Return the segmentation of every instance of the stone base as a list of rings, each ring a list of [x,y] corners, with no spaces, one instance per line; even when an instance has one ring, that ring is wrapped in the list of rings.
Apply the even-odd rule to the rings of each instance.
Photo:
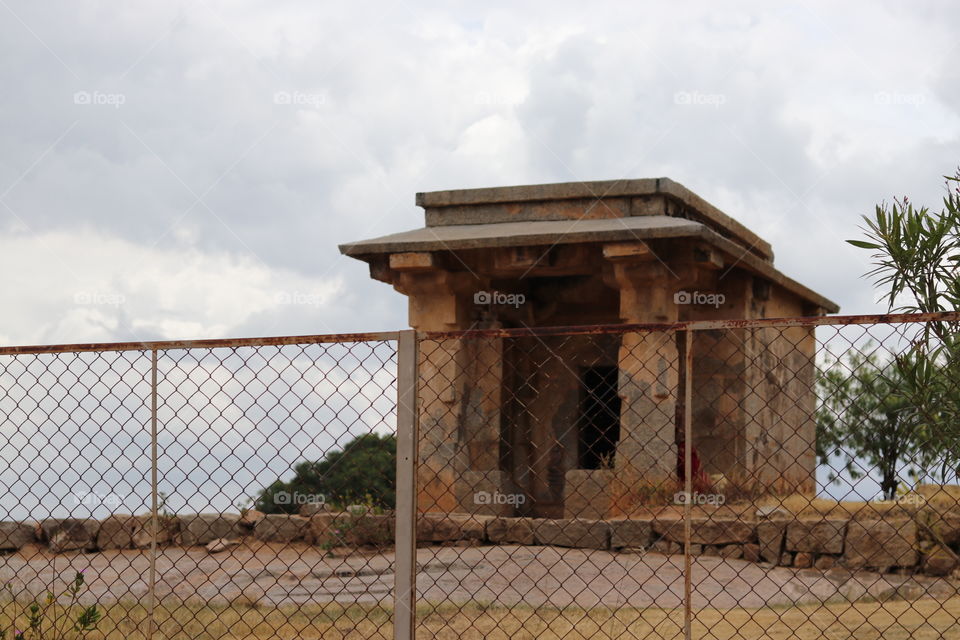
[[[649,548],[652,540],[652,520],[628,520],[618,519],[609,521],[611,533],[611,548],[615,549],[628,548]]]
[[[566,547],[598,549],[608,549],[610,525],[606,521],[577,519],[538,519],[534,527],[534,535],[536,543],[542,545],[552,545]]]
[[[574,469],[566,472],[564,488],[564,518],[600,519],[609,516],[612,502],[611,484],[614,472],[608,469]]]
[[[880,573],[950,575],[960,567],[959,551],[951,545],[935,543],[925,536],[933,535],[913,520],[901,518],[850,521],[839,519],[752,521],[697,516],[690,519],[690,554],[734,561],[762,562],[804,570],[849,571],[864,569]],[[519,517],[497,517],[453,512],[420,514],[417,520],[417,542],[424,544],[470,546],[483,544],[542,545],[632,553],[683,554],[684,528],[680,518],[554,519]],[[395,513],[321,512],[309,518],[289,515],[261,515],[252,528],[234,514],[203,514],[161,518],[159,545],[209,545],[212,552],[246,539],[283,544],[308,544],[328,548],[374,547],[381,550],[393,545]],[[28,547],[38,537],[55,553],[150,546],[151,517],[114,515],[101,522],[88,519],[47,519],[35,526],[28,523],[0,522],[0,550],[15,552]],[[942,524],[936,534],[950,540],[960,540],[960,533]]]

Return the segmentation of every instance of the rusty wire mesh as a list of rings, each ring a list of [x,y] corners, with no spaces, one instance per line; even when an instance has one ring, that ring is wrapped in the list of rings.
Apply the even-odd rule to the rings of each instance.
[[[931,421],[909,427],[893,367],[927,325],[917,321],[822,322],[694,323],[672,329],[496,330],[431,335],[420,342],[420,417],[418,593],[420,637],[665,638],[799,638],[960,637],[960,596],[957,592],[960,543],[960,498],[955,457],[928,440]],[[940,362],[954,392],[958,389],[955,366]]]
[[[369,487],[361,496],[323,488],[337,465],[316,466],[361,436],[392,436],[396,427],[396,340],[360,340],[348,337],[343,341],[266,344],[222,341],[216,346],[163,346],[147,349],[33,352],[0,354],[0,586],[0,630],[10,639],[18,629],[30,629],[28,607],[52,592],[58,602],[48,611],[44,638],[54,637],[52,621],[69,628],[87,605],[96,604],[103,617],[90,638],[268,638],[361,636],[389,637],[393,562],[382,552],[392,545],[392,496]],[[78,571],[84,576],[76,607],[65,610]],[[321,481],[320,488],[294,483],[281,485],[312,471]]]
[[[957,593],[960,544],[960,491],[942,433],[898,431],[903,399],[888,368],[929,323],[862,319],[746,323],[698,323],[667,327],[606,327],[421,334],[409,352],[391,338],[255,341],[0,351],[0,584],[0,631],[24,624],[23,609],[49,589],[60,596],[79,570],[85,574],[79,605],[96,603],[105,616],[91,637],[174,638],[410,637],[394,621],[415,593],[413,631],[420,638],[797,638],[960,637],[960,597]],[[392,500],[359,480],[350,496],[297,496],[311,470],[325,478],[330,468],[309,464],[333,458],[358,436],[393,433],[414,443],[415,510],[391,513]],[[415,371],[417,404],[408,423],[398,424],[399,371]],[[415,592],[393,589],[396,575],[415,572]],[[890,465],[888,441],[900,444]]]

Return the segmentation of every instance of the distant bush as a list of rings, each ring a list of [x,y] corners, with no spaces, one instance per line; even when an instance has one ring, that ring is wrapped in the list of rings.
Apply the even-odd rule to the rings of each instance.
[[[359,436],[347,443],[342,450],[330,452],[319,462],[304,461],[294,466],[294,476],[289,482],[279,479],[264,489],[254,503],[254,508],[265,513],[296,513],[305,501],[323,501],[335,507],[341,508],[354,503],[362,503],[392,510],[395,506],[396,438],[392,435],[381,436],[372,433]]]

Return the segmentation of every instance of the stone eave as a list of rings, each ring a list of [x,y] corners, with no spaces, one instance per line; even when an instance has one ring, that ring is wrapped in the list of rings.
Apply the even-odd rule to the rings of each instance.
[[[668,216],[638,216],[626,218],[510,222],[474,225],[454,225],[416,229],[367,240],[343,244],[338,247],[344,255],[368,262],[380,256],[396,253],[419,252],[455,252],[459,250],[485,249],[507,247],[655,240],[675,238],[691,238],[700,239],[716,247],[737,266],[764,277],[801,298],[830,313],[839,311],[838,305],[778,271],[770,262],[761,258],[701,223]]]

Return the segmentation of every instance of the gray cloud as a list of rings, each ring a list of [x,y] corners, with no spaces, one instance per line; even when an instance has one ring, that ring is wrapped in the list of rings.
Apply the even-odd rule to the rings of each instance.
[[[0,323],[0,337],[9,342],[298,333],[404,327],[405,303],[390,287],[369,280],[364,265],[339,256],[335,244],[421,225],[423,215],[412,203],[414,191],[530,182],[666,175],[684,183],[772,241],[782,270],[840,302],[848,313],[876,310],[875,295],[862,277],[867,257],[843,244],[875,202],[901,193],[937,205],[941,180],[956,164],[960,131],[951,8],[917,5],[756,4],[667,6],[600,5],[586,14],[578,4],[464,6],[373,4],[338,5],[206,2],[180,6],[155,3],[56,2],[52,5],[6,0],[0,7],[0,118],[0,240],[9,250],[4,287],[10,312]],[[293,307],[266,303],[292,285],[306,292],[339,291],[322,304]],[[73,304],[77,291],[122,293],[126,304],[95,308]],[[167,281],[159,266],[181,276]]]

